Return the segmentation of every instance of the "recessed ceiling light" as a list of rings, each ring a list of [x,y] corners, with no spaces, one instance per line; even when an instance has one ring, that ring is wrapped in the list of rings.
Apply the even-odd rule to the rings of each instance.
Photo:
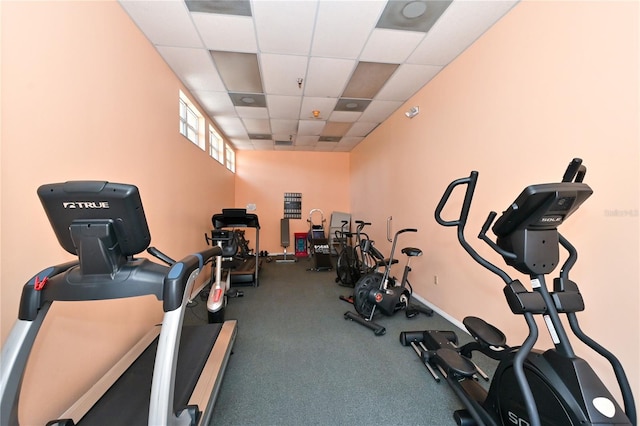
[[[349,109],[353,109],[358,107],[358,103],[354,102],[350,102],[345,105],[345,107]]]
[[[426,12],[427,8],[427,3],[420,1],[414,1],[406,4],[402,10],[402,14],[405,18],[409,19],[413,19],[422,16]]]
[[[250,97],[246,96],[248,97],[243,97],[242,96],[241,101],[247,104],[251,104],[255,103],[255,99],[252,97]]]

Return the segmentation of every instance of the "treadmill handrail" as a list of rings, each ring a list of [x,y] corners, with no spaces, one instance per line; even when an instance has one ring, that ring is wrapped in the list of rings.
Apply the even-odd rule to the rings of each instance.
[[[207,261],[211,258],[223,254],[220,246],[215,246],[201,252],[190,255],[177,262],[171,268],[165,279],[164,308],[165,312],[157,349],[153,372],[153,376],[149,409],[149,425],[168,425],[176,421],[183,416],[189,416],[188,412],[184,412],[175,417],[174,412],[175,374],[178,358],[184,311],[195,280]]]

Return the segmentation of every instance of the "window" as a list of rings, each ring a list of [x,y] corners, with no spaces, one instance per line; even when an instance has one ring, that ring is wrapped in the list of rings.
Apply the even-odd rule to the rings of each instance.
[[[204,132],[202,131],[204,120],[203,116],[184,94],[181,90],[180,92],[179,100],[180,110],[180,133],[186,137],[192,142],[204,150],[205,149]]]
[[[231,171],[235,173],[235,153],[230,145],[226,144],[225,145],[225,157],[226,167]]]
[[[214,126],[209,125],[209,155],[221,163],[223,163],[223,148],[224,144],[222,138],[213,127]]]

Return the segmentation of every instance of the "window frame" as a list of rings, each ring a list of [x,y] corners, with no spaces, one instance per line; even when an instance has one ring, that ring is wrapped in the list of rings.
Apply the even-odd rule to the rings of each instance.
[[[209,123],[209,155],[216,160],[221,164],[224,164],[224,153],[225,155],[224,146],[224,140],[215,128]]]
[[[225,143],[225,165],[227,169],[234,173],[236,172],[236,161],[235,152],[230,144]]]
[[[204,151],[205,149],[204,124],[204,117],[198,109],[180,89],[179,94],[179,128],[180,134]]]

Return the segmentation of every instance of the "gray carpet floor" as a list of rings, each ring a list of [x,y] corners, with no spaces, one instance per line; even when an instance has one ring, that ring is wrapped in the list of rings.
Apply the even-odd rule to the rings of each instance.
[[[457,330],[454,326],[436,314],[432,317],[421,315],[408,320],[402,311],[391,317],[379,316],[376,320],[388,330],[384,336],[375,336],[372,331],[342,317],[353,306],[339,299],[339,295],[349,295],[352,289],[336,285],[334,271],[307,271],[313,264],[308,260],[302,259],[295,263],[263,262],[258,287],[237,287],[244,292],[244,297],[230,300],[226,310],[226,319],[238,319],[238,334],[215,407],[212,425],[455,425],[451,412],[462,407],[445,382],[436,383],[411,348],[403,347],[399,342],[400,331],[432,329]],[[201,302],[190,311],[191,321],[206,320],[206,304]],[[489,374],[495,367],[495,363],[480,356],[475,361]],[[463,343],[470,339],[464,332],[457,332]]]

